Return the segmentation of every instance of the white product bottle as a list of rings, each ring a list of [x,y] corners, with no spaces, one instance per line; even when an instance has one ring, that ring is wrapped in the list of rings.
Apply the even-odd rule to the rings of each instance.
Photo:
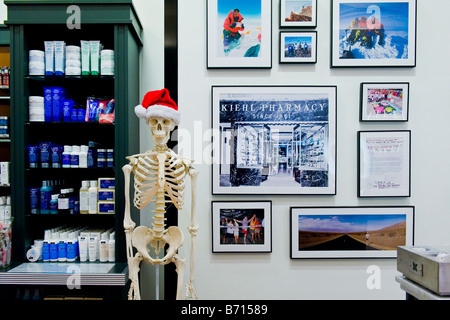
[[[80,148],[79,157],[79,168],[87,168],[87,162],[88,146],[84,145],[83,144]]]
[[[0,197],[0,222],[4,222],[5,220],[5,206],[6,198],[4,197]]]
[[[98,196],[97,181],[93,180],[95,181],[90,181],[89,196],[89,214],[97,214]]]
[[[110,238],[108,242],[108,261],[111,262],[115,262],[115,234],[114,232],[110,234]]]
[[[80,147],[76,145],[74,145],[73,147],[72,145],[71,162],[71,168],[79,168],[79,161]]]
[[[11,219],[11,198],[12,197],[8,196],[6,198],[6,203],[4,213],[4,220],[6,221],[10,221]]]
[[[80,203],[80,214],[88,214],[89,212],[89,181],[85,181],[82,181],[82,186],[79,193]]]
[[[99,258],[100,262],[107,262],[108,260],[108,238],[106,233],[104,233],[101,235],[100,246],[100,256]]]
[[[59,239],[58,246],[58,262],[66,262],[67,260],[67,232],[62,232]]]
[[[62,167],[65,168],[71,168],[71,158],[72,148],[73,147],[65,145],[67,146],[64,146],[64,150],[62,154]]]

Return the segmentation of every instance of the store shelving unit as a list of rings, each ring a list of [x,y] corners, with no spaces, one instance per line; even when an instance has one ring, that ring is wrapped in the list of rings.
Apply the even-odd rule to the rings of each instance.
[[[13,182],[11,188],[14,219],[13,232],[13,267],[26,262],[26,253],[35,239],[42,239],[44,230],[60,225],[86,225],[107,228],[114,228],[116,232],[116,264],[106,277],[82,274],[90,280],[85,283],[91,291],[94,286],[97,294],[110,298],[117,298],[123,294],[127,279],[125,235],[123,229],[124,198],[121,192],[124,188],[124,180],[121,168],[127,161],[125,157],[139,152],[139,124],[133,108],[139,103],[139,51],[142,44],[141,34],[142,28],[131,0],[109,0],[42,1],[8,0],[4,2],[8,7],[8,25],[11,31],[11,63],[12,67],[11,82],[11,98],[12,114],[11,129],[14,133],[14,138],[11,143],[14,166],[10,176]],[[63,179],[66,184],[81,187],[81,180],[93,180],[102,177],[115,177],[116,183],[115,215],[31,215],[28,187],[39,186],[42,180]],[[115,54],[115,76],[28,76],[28,52],[33,49],[44,50],[44,41],[64,40],[67,45],[80,45],[80,40],[100,40],[105,49],[113,49]],[[43,96],[43,89],[47,86],[58,86],[66,88],[68,95],[78,103],[85,102],[88,96],[110,97],[115,99],[115,124],[86,123],[82,122],[30,122],[28,118],[28,97],[34,95]],[[64,145],[82,145],[94,140],[105,147],[114,149],[114,168],[66,169],[29,169],[26,153],[26,146],[40,141],[49,141]],[[69,5],[77,5],[81,13],[80,29],[72,29],[66,24],[71,14],[67,10]],[[6,271],[0,274],[0,284],[25,284],[18,275],[12,276]],[[58,287],[59,282],[48,279],[50,283],[55,283],[56,287],[48,288],[48,292],[55,293],[63,289]],[[140,221],[138,212],[132,208],[132,218],[138,225]],[[28,285],[42,285],[30,280]],[[117,292],[111,296],[111,292]]]
[[[10,69],[10,35],[9,28],[4,25],[0,25],[0,68],[6,66]],[[0,81],[0,116],[4,116],[11,117],[10,102],[10,87],[6,85],[1,85]],[[0,137],[0,161],[11,161],[11,136],[7,137]],[[11,191],[10,185],[0,185],[0,196],[5,196],[10,195]]]

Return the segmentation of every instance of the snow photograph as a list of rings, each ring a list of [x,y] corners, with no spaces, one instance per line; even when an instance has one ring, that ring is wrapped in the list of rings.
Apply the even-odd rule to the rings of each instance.
[[[333,66],[413,66],[415,62],[415,1],[374,1],[368,2],[346,0],[333,2]]]
[[[208,4],[208,68],[271,68],[271,26],[272,22],[271,13],[271,0],[248,0],[244,1],[234,0],[210,0]]]

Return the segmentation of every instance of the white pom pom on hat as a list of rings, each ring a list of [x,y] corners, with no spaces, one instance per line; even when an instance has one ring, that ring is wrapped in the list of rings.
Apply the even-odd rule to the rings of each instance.
[[[165,88],[160,90],[150,91],[146,93],[143,99],[142,104],[135,107],[135,114],[140,118],[148,120],[153,117],[159,117],[169,119],[171,119],[178,125],[180,121],[180,116],[177,104],[170,98],[169,91]]]

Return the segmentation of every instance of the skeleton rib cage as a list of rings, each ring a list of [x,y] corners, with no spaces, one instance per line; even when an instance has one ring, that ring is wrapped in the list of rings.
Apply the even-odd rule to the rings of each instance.
[[[134,180],[134,206],[139,209],[143,209],[151,202],[158,201],[158,197],[170,198],[163,203],[169,202],[174,204],[177,209],[182,209],[184,202],[184,197],[185,179],[187,174],[188,168],[181,157],[172,152],[166,152],[166,157],[163,167],[164,183],[162,187],[159,183],[159,173],[160,165],[157,157],[157,153],[148,153],[132,157],[128,157],[133,168]]]

